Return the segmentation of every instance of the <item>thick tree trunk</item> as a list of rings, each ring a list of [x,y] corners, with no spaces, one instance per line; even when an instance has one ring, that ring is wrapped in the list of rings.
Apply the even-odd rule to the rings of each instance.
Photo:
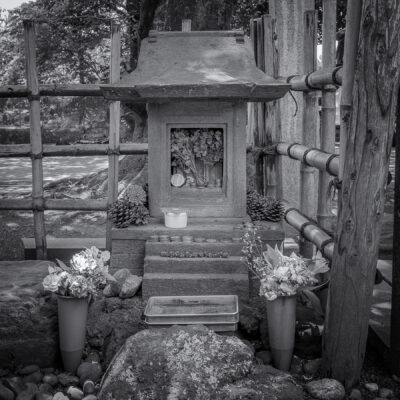
[[[349,389],[359,380],[361,368],[364,360],[373,287],[374,283],[380,233],[384,209],[385,189],[395,122],[399,81],[399,69],[400,53],[399,44],[400,0],[389,2],[376,0],[365,0],[363,6],[358,58],[353,93],[353,108],[346,150],[341,199],[333,260],[323,352],[323,366],[326,374],[338,379]]]

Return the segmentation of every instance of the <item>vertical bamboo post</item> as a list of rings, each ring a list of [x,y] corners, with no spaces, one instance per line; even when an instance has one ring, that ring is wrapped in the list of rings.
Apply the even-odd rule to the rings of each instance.
[[[42,160],[43,154],[40,119],[40,104],[39,89],[36,62],[36,48],[35,25],[33,21],[28,20],[24,20],[23,24],[24,26],[25,51],[27,83],[27,87],[30,92],[29,99],[30,123],[30,141],[32,164],[32,202],[36,251],[36,259],[47,259],[47,254],[46,235],[44,215],[43,171]]]
[[[278,52],[276,44],[276,19],[269,15],[263,15],[264,36],[263,40],[264,50],[264,63],[266,75],[267,74],[277,79],[279,71],[279,63]],[[281,177],[281,171],[275,155],[266,155],[264,158],[264,187],[265,195],[273,197],[282,197]],[[265,104],[265,145],[270,146],[281,139],[280,124],[280,115],[279,102],[276,100]]]
[[[350,119],[352,108],[352,94],[354,82],[355,67],[357,54],[358,40],[360,28],[360,24],[362,4],[362,0],[354,0],[347,3],[345,40],[344,47],[342,82],[340,109],[340,155],[339,176],[339,180],[342,180],[344,163],[344,156],[347,142],[347,138],[350,124]]]
[[[118,198],[119,151],[120,137],[120,101],[111,101],[109,105],[109,152],[108,159],[109,163],[108,172],[108,207]],[[112,21],[111,26],[111,49],[110,72],[110,83],[117,83],[120,78],[120,47],[121,41],[120,30],[120,26]],[[112,245],[112,222],[110,218],[107,218],[106,245],[107,249],[111,251]]]
[[[317,15],[315,10],[310,10],[304,12],[304,72],[305,74],[316,70],[316,65]],[[303,113],[303,144],[311,148],[316,147],[316,133],[318,129],[317,97],[314,90],[309,92],[304,92],[303,97],[304,104]],[[315,168],[309,166],[302,162],[300,172],[300,209],[302,213],[310,218],[314,217],[315,210],[314,203],[316,191],[315,172]],[[307,241],[304,237],[300,237],[300,254],[304,257],[312,259],[314,251],[314,247],[312,243]]]
[[[392,275],[392,297],[390,342],[391,364],[393,374],[400,377],[400,245],[399,247],[400,239],[400,94],[399,92],[398,101],[396,126],[395,139],[396,152],[395,165],[395,177],[394,200],[394,214],[393,237],[393,252]]]
[[[331,153],[335,153],[335,128],[336,106],[336,100],[335,87],[330,85],[326,85],[322,93],[321,131],[321,143],[320,148],[325,151]],[[323,0],[323,24],[322,31],[323,35],[322,44],[322,64],[323,68],[332,68],[335,66],[336,52],[336,0]],[[331,178],[327,171],[320,171],[319,176],[319,184],[318,207],[317,217],[319,225],[327,231],[332,232],[334,227],[335,217],[332,212],[331,200],[329,194],[329,185]]]

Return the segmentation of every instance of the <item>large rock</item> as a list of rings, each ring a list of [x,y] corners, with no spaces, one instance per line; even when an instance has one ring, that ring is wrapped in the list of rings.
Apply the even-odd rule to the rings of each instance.
[[[247,346],[234,336],[221,336],[203,326],[192,326],[184,327],[174,326],[168,329],[145,330],[129,338],[114,358],[103,378],[98,400],[123,400],[133,399],[160,400],[167,399],[196,400],[221,399],[225,400],[244,399],[264,400],[271,399],[290,400],[302,399],[302,390],[295,385],[289,375],[276,370],[272,367],[256,365],[252,352]]]
[[[44,294],[41,283],[46,274],[50,262],[44,261],[15,261],[13,262],[0,262],[0,368],[11,367],[36,363],[43,367],[55,364],[58,353],[58,332],[56,299]]]
[[[124,300],[118,297],[113,297],[109,298],[102,298],[97,300],[90,306],[89,311],[87,327],[87,339],[90,346],[100,351],[105,366],[108,365],[115,354],[123,344],[127,338],[133,335],[146,327],[142,317],[145,304],[140,297],[136,297]]]

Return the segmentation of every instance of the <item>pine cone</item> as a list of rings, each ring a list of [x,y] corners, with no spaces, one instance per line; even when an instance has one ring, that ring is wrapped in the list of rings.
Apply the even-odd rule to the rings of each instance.
[[[144,205],[141,204],[133,206],[131,218],[131,223],[135,225],[144,225],[148,223],[149,213],[148,209],[144,206]]]
[[[132,203],[136,205],[142,205],[146,203],[147,197],[145,190],[140,185],[132,184],[131,186],[130,184],[126,190],[125,194]]]
[[[132,220],[132,213],[133,203],[129,201],[129,197],[125,196],[118,200],[111,205],[109,209],[109,214],[115,226],[119,228],[124,228],[130,225]]]
[[[266,197],[261,195],[254,191],[248,191],[247,196],[247,212],[250,217],[253,221],[261,221],[265,220],[268,221],[277,222],[281,220],[284,214],[284,208],[281,202],[271,197]]]

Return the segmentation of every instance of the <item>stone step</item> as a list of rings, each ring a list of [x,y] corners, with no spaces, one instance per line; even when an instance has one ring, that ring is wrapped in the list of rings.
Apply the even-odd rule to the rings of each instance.
[[[215,252],[227,252],[231,256],[242,256],[243,243],[231,243],[217,242],[213,243],[203,242],[169,242],[165,243],[159,242],[154,242],[146,241],[146,255],[154,255],[158,256],[164,251],[182,251],[197,252],[201,251],[217,253]]]
[[[153,296],[204,295],[221,295],[236,294],[242,302],[248,300],[248,274],[221,274],[211,273],[205,274],[195,273],[191,274],[179,273],[149,273],[145,272],[143,279],[142,290],[142,295],[145,300]]]
[[[192,274],[199,274],[203,273],[207,274],[211,273],[226,274],[247,274],[247,268],[241,257],[215,258],[175,258],[155,256],[146,256],[145,258],[144,269],[145,273],[169,273]]]

